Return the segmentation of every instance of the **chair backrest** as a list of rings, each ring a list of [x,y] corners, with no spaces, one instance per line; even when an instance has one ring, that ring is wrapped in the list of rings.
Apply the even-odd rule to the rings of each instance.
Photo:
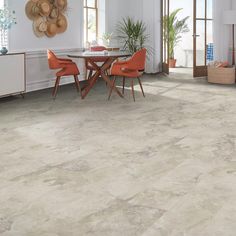
[[[92,51],[103,51],[107,50],[107,48],[103,46],[93,46],[89,49]]]
[[[54,53],[50,50],[47,50],[48,64],[50,69],[57,69],[61,68],[61,66],[58,59]]]
[[[145,69],[146,60],[146,56],[147,50],[144,48],[140,50],[133,54],[132,58],[130,59],[130,63],[134,65],[136,69],[137,68],[140,71],[144,71]]]

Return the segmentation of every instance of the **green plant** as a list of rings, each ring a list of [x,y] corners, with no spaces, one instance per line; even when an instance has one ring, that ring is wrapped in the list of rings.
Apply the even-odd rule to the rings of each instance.
[[[103,41],[105,45],[105,46],[109,46],[113,35],[113,33],[107,33],[107,32],[103,34],[101,38]]]
[[[124,49],[129,51],[132,54],[141,49],[145,47],[146,49],[146,44],[149,37],[149,36],[146,32],[146,26],[144,22],[140,20],[136,21],[129,17],[125,18],[124,17],[122,21],[118,23],[117,30],[118,38],[120,39]]]
[[[182,34],[186,33],[190,31],[188,26],[187,21],[189,18],[189,16],[186,17],[182,19],[178,19],[177,14],[183,9],[181,8],[180,8],[175,10],[168,16],[164,16],[163,23],[164,28],[163,26],[164,41],[167,42],[168,39],[169,43],[169,51],[170,59],[174,59],[174,52],[175,48],[182,39]]]

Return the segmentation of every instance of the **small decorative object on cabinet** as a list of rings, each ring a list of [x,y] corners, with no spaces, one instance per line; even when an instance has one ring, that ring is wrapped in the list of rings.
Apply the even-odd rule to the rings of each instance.
[[[2,55],[6,55],[8,53],[8,49],[7,48],[3,46],[0,51],[0,52]]]
[[[1,70],[0,77],[0,97],[2,97],[19,94],[23,95],[26,89],[25,68],[25,53],[10,53],[6,55],[0,55],[0,72]]]

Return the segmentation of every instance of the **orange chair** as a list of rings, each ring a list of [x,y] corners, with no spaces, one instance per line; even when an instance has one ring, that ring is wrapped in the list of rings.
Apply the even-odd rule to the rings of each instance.
[[[82,99],[82,96],[80,84],[78,79],[78,75],[80,74],[79,70],[76,64],[71,60],[70,59],[58,58],[56,56],[51,50],[47,50],[48,60],[49,68],[53,70],[58,69],[62,69],[56,73],[57,78],[56,79],[55,85],[52,94],[55,99],[60,83],[60,81],[61,77],[66,76],[74,76],[75,84],[77,89],[80,93]]]
[[[88,80],[89,79],[92,77],[93,73],[94,70],[95,72],[95,68],[86,61],[85,64],[86,62],[86,69],[89,70]],[[90,50],[94,52],[105,51],[106,49],[106,47],[102,46],[92,46]],[[105,62],[104,57],[102,58],[97,57],[97,58],[92,61],[96,62],[94,63]]]
[[[125,61],[119,61],[114,63],[111,70],[111,75],[113,76],[122,76],[123,78],[123,85],[122,92],[124,95],[125,82],[126,78],[132,78],[131,83],[132,93],[134,101],[135,101],[134,88],[134,79],[138,79],[139,84],[143,95],[145,98],[143,87],[141,82],[140,77],[143,73],[145,69],[146,55],[147,50],[144,48],[134,54],[129,60]],[[110,99],[116,81],[116,77],[115,77],[113,81],[113,85],[110,91],[108,99]]]

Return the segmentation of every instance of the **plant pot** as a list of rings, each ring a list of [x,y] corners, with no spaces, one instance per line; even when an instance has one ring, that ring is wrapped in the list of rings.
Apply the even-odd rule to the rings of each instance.
[[[6,47],[2,47],[0,51],[0,52],[2,55],[6,55],[8,52],[7,48]]]
[[[169,59],[169,68],[175,68],[176,66],[176,59]]]

